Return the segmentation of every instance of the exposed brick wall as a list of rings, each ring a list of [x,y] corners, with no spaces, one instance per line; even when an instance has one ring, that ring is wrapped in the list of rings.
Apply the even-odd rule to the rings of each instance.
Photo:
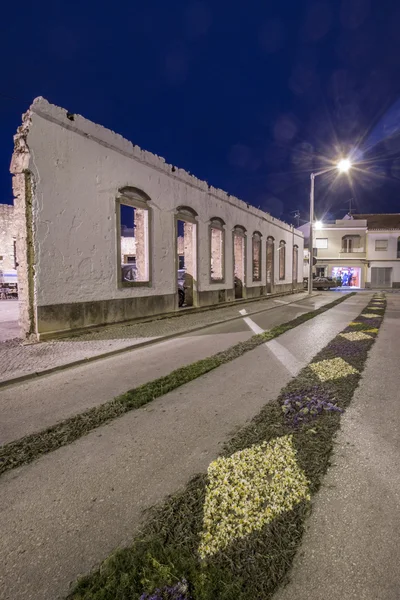
[[[121,236],[121,258],[123,263],[123,260],[124,256],[136,256],[136,241],[134,237],[127,237]]]
[[[222,280],[224,275],[223,270],[224,237],[224,233],[222,229],[211,228],[211,280]]]
[[[148,267],[148,246],[147,242],[148,238],[148,211],[146,210],[137,208],[135,211],[135,229],[136,253],[137,281],[148,281],[149,270]]]
[[[178,239],[178,255],[183,256],[184,254],[184,236],[179,236]]]
[[[245,277],[245,239],[243,236],[234,234],[234,265],[235,275],[243,284]]]
[[[2,260],[0,260],[0,270],[4,272],[15,269],[14,252],[14,242],[16,238],[16,228],[14,218],[14,206],[10,205],[0,204],[0,256],[2,256]]]
[[[186,285],[185,298],[186,304],[191,307],[194,303],[194,294],[197,275],[196,270],[196,225],[189,222],[184,222],[184,247],[185,269],[185,287]]]

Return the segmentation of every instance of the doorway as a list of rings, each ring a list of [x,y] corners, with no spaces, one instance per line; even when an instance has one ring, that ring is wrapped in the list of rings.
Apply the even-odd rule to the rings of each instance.
[[[342,287],[346,287],[361,288],[361,267],[332,267],[332,277],[338,280],[338,284]]]
[[[177,269],[177,281],[178,303],[179,308],[197,306],[197,225],[196,221],[197,213],[192,209],[188,207],[179,207],[176,217],[176,249],[177,257],[176,261]]]
[[[274,281],[274,238],[270,235],[267,240],[266,253],[266,277],[267,293],[272,293],[273,289]]]
[[[371,267],[371,288],[388,288],[392,287],[392,267]]]

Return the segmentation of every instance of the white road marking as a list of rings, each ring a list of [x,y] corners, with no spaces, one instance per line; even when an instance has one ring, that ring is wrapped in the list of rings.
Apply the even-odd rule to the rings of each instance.
[[[294,355],[281,344],[275,340],[270,341],[265,343],[265,345],[284,366],[293,377],[302,369],[303,365]],[[244,317],[247,313],[246,309],[242,309],[238,311],[243,317],[244,321],[255,334],[259,334],[265,331],[260,327],[249,317]],[[290,304],[281,300],[275,300],[273,301],[285,304]]]
[[[254,333],[259,334],[264,332],[264,330],[260,327],[249,317],[244,317],[243,320]],[[243,309],[238,312],[242,315],[246,315],[247,313],[246,309]]]
[[[254,333],[259,334],[264,332],[264,330],[256,324],[253,320],[248,317],[244,317],[244,321]]]
[[[276,299],[272,300],[277,303],[289,306],[297,307],[299,308],[306,309],[308,308],[313,309],[313,307],[311,305],[310,307],[300,304],[293,302],[289,302],[281,300]]]
[[[283,365],[287,369],[289,373],[293,376],[297,375],[303,366],[303,364],[288,350],[281,344],[275,340],[271,340],[265,344],[265,345]]]
[[[305,306],[301,304],[295,303],[288,303],[289,307],[290,306],[301,308],[307,310],[307,309],[314,310],[315,310],[315,307],[311,306]]]

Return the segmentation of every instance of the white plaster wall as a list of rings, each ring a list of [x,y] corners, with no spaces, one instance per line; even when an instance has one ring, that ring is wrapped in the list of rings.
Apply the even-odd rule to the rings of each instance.
[[[373,231],[375,232],[368,232],[367,239],[368,248],[367,249],[367,256],[368,260],[380,260],[384,261],[397,259],[397,242],[400,235],[400,231],[392,232],[384,232],[386,231],[379,232]],[[379,251],[375,250],[375,244],[376,240],[388,240],[388,249],[385,251]]]
[[[366,229],[361,226],[357,227],[355,226],[344,229],[343,227],[335,229],[334,227],[328,228],[323,228],[315,232],[315,239],[324,238],[328,239],[327,248],[318,248],[318,252],[317,256],[318,260],[330,259],[338,257],[345,258],[345,253],[342,253],[342,237],[349,235],[360,235],[359,248],[351,254],[363,254],[366,250],[365,246],[366,244]],[[360,221],[358,222],[362,223],[365,221]]]
[[[266,284],[265,245],[268,235],[274,236],[277,250],[281,239],[286,240],[286,279],[279,282],[278,251],[275,252],[275,283],[290,283],[292,275],[292,249],[293,231],[291,227],[223,192],[212,187],[179,169],[174,169],[161,158],[140,149],[118,135],[79,116],[70,121],[65,110],[54,106],[39,97],[31,107],[32,119],[27,140],[30,153],[30,169],[35,177],[36,187],[33,203],[35,261],[35,291],[38,306],[159,294],[176,293],[176,249],[174,216],[178,205],[191,206],[198,214],[198,289],[202,291],[229,287],[233,288],[233,263],[232,230],[235,225],[243,225],[247,231],[247,286],[260,285],[260,281],[252,283],[251,240],[253,231],[259,231],[263,234],[262,255],[262,285]],[[152,287],[118,288],[117,273],[116,197],[118,189],[125,186],[134,186],[144,191],[151,199]],[[225,261],[226,275],[224,284],[211,284],[209,277],[210,270],[209,222],[212,217],[221,217],[225,222]],[[296,231],[295,242],[299,247],[299,266],[303,255],[303,236]]]
[[[368,264],[366,277],[366,281],[370,283],[371,281],[371,267],[383,267],[392,268],[392,283],[400,283],[400,259],[397,259],[397,242],[400,235],[400,231],[370,231],[367,236],[367,256]],[[379,251],[375,250],[375,240],[388,240],[388,249],[385,251]]]
[[[371,265],[367,269],[367,277],[366,281],[371,284],[371,271],[372,267],[384,268],[392,268],[392,283],[400,283],[400,260],[398,261],[371,261],[367,264]]]

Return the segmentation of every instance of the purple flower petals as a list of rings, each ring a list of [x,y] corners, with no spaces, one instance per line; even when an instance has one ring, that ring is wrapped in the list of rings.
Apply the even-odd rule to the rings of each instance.
[[[173,586],[165,586],[162,588],[158,588],[151,593],[143,593],[139,600],[191,600],[191,598],[188,594],[188,589],[187,580],[184,579]]]
[[[288,423],[293,427],[297,427],[314,419],[324,412],[343,412],[343,410],[334,403],[331,395],[324,389],[316,386],[307,392],[298,393],[293,392],[286,395],[282,403],[282,410]]]

